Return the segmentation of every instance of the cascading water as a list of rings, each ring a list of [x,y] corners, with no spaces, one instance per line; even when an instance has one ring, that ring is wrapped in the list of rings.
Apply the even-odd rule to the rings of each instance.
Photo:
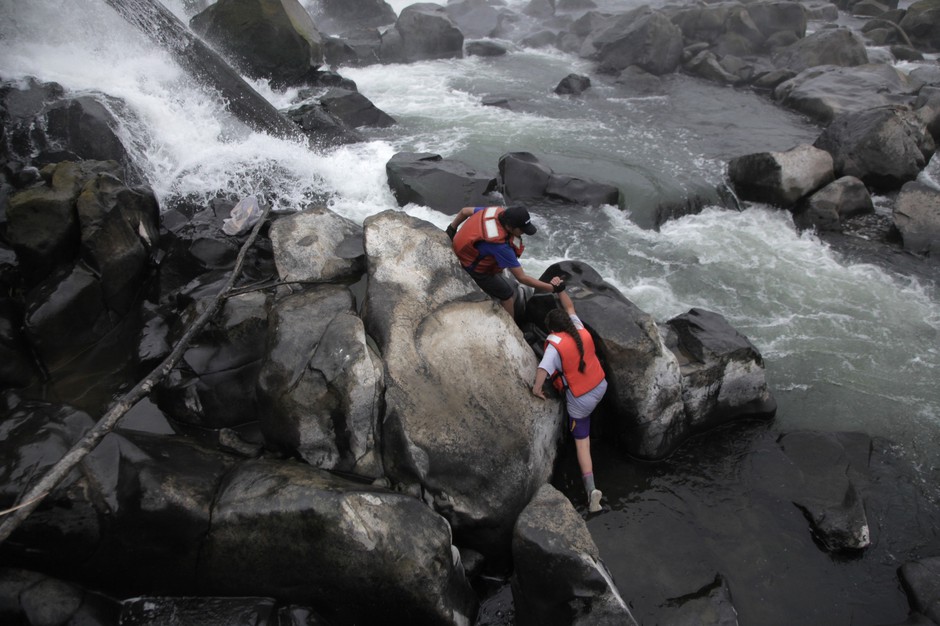
[[[940,293],[935,283],[920,281],[844,257],[811,233],[798,233],[787,212],[756,206],[739,212],[715,207],[667,223],[658,230],[641,227],[651,200],[721,184],[727,159],[751,152],[785,149],[813,141],[821,129],[779,108],[761,94],[707,84],[679,75],[664,78],[662,95],[636,97],[598,79],[580,99],[554,95],[551,90],[569,72],[591,74],[590,63],[567,54],[513,47],[506,57],[444,60],[403,65],[337,69],[377,106],[399,121],[393,128],[368,130],[369,141],[322,152],[246,129],[159,49],[99,0],[77,3],[70,0],[1,1],[0,78],[11,81],[30,77],[57,82],[74,94],[103,93],[123,101],[120,132],[164,207],[180,198],[207,199],[223,194],[235,199],[256,192],[285,212],[319,202],[356,221],[398,206],[386,183],[385,164],[398,150],[434,152],[494,174],[499,156],[510,151],[532,151],[557,172],[613,183],[626,190],[624,206],[535,212],[539,234],[527,242],[526,270],[536,276],[553,262],[577,258],[590,264],[641,308],[662,322],[695,306],[719,312],[754,343],[764,357],[768,382],[779,405],[774,428],[859,431],[887,438],[918,469],[917,477],[933,499],[940,495]],[[279,109],[292,105],[298,91],[275,92],[262,82],[252,85]],[[404,210],[444,228],[451,217],[423,207],[407,206]],[[492,95],[510,98],[514,110],[483,106],[481,98]],[[187,2],[167,0],[164,5],[188,23]],[[397,12],[412,2],[391,2]]]

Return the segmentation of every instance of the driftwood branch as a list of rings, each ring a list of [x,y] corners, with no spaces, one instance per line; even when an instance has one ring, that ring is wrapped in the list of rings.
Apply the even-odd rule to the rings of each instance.
[[[188,345],[215,314],[241,272],[247,252],[256,239],[271,210],[270,205],[265,208],[261,217],[242,246],[229,279],[217,295],[210,300],[206,309],[186,330],[170,354],[146,377],[120,399],[41,479],[20,498],[20,503],[1,513],[0,515],[10,515],[0,525],[0,543],[6,540],[68,474],[114,427],[123,415],[150,392],[154,386],[168,374],[182,357]]]

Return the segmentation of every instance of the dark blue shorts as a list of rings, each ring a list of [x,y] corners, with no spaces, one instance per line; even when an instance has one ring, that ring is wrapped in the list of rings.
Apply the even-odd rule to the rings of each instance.
[[[589,438],[590,434],[590,417],[576,419],[569,417],[569,428],[575,440],[579,440]]]
[[[510,284],[508,280],[504,277],[502,273],[496,274],[484,274],[470,271],[468,272],[473,279],[487,295],[502,301],[513,297],[515,293],[515,289]]]

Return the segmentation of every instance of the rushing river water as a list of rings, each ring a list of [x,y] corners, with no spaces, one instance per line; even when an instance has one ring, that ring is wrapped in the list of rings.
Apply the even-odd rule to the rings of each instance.
[[[779,406],[772,428],[863,432],[891,440],[895,453],[915,466],[915,480],[935,499],[940,470],[940,293],[935,285],[845,258],[813,234],[797,232],[788,213],[756,205],[737,211],[713,207],[651,229],[648,211],[657,200],[721,184],[728,159],[751,152],[785,149],[813,141],[822,129],[774,105],[765,94],[714,85],[677,74],[665,77],[659,94],[638,94],[594,76],[590,62],[556,51],[513,48],[507,56],[340,69],[374,104],[399,121],[393,128],[368,131],[369,141],[320,153],[242,128],[165,54],[98,0],[0,0],[0,78],[8,80],[31,76],[60,83],[72,93],[101,92],[125,101],[121,130],[162,203],[181,196],[211,198],[222,191],[235,197],[260,192],[282,210],[295,210],[318,201],[359,222],[373,214],[398,207],[386,184],[385,163],[398,151],[431,151],[495,174],[498,158],[507,151],[531,151],[558,172],[616,184],[626,191],[624,207],[535,211],[539,234],[527,242],[526,270],[536,275],[553,262],[577,258],[590,264],[641,308],[662,322],[695,306],[719,312],[754,343],[765,359],[767,380]],[[618,537],[629,524],[633,477],[627,461],[608,456],[600,443],[597,461],[612,512],[589,525],[615,574],[629,570],[629,556]],[[591,74],[593,86],[580,98],[554,96],[553,87],[569,73]],[[297,93],[253,85],[280,109],[291,105]],[[405,211],[444,227],[450,217],[424,207],[408,206]],[[482,105],[484,96],[506,96],[514,110]],[[183,0],[167,0],[167,7],[188,22]],[[624,8],[631,3],[607,1],[603,8]],[[397,11],[411,2],[391,2]]]

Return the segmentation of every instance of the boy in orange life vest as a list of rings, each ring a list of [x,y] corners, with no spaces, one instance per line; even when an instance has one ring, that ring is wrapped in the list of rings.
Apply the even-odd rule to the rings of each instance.
[[[528,211],[519,205],[506,208],[498,206],[484,207],[463,207],[446,230],[453,243],[453,248],[460,262],[483,291],[500,302],[510,315],[514,316],[515,290],[501,273],[507,268],[519,283],[529,286],[538,291],[549,292],[558,291],[561,278],[554,277],[551,283],[546,283],[526,274],[518,260],[524,250],[521,235],[535,235],[536,227],[531,223]]]
[[[534,395],[544,399],[543,386],[547,378],[559,371],[565,388],[566,405],[569,418],[569,428],[574,438],[577,457],[591,513],[600,512],[602,492],[595,488],[590,447],[590,415],[604,395],[608,386],[603,368],[596,355],[593,339],[577,315],[572,301],[566,292],[561,291],[559,297],[563,309],[553,309],[546,315],[545,324],[551,333],[547,338],[543,357],[538,367],[532,391]]]

